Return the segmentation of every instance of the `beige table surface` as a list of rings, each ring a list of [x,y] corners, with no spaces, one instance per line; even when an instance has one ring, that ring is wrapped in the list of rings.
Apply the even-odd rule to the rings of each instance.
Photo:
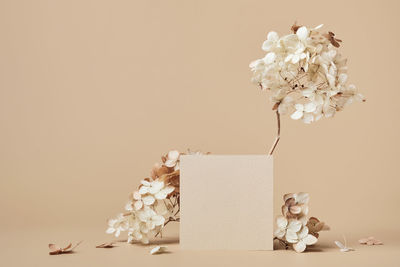
[[[380,233],[380,238],[386,243],[381,246],[365,246],[357,244],[356,240],[360,236],[356,234],[347,236],[349,244],[356,249],[354,252],[342,253],[334,246],[333,241],[337,235],[333,230],[322,234],[319,242],[311,251],[301,254],[296,253],[290,250],[260,251],[184,251],[180,250],[178,240],[178,227],[174,224],[161,240],[157,240],[158,244],[163,244],[168,247],[169,253],[160,255],[150,255],[149,251],[154,245],[145,246],[141,245],[130,245],[123,242],[117,243],[115,248],[107,249],[99,249],[94,246],[104,241],[114,240],[109,236],[104,234],[104,229],[89,228],[61,229],[57,228],[51,229],[22,229],[18,231],[9,231],[1,232],[0,252],[2,266],[127,266],[222,266],[280,266],[399,266],[400,242],[394,240],[393,235],[390,239],[390,233]],[[48,255],[47,245],[49,241],[61,244],[68,240],[75,241],[84,240],[82,244],[77,248],[76,253],[52,256]]]

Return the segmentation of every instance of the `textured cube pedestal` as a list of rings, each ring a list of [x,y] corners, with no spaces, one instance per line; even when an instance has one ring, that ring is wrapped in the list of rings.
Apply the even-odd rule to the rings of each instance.
[[[194,250],[213,249],[262,250],[273,250],[273,157],[265,155],[183,155],[180,160],[181,175],[180,180],[181,215],[180,230],[180,244],[182,249],[190,249]]]

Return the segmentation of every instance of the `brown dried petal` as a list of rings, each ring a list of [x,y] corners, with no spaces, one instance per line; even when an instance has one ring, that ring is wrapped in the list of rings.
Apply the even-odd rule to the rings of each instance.
[[[177,170],[175,171],[174,171],[170,173],[163,174],[163,175],[159,177],[159,180],[164,182],[165,184],[169,184],[169,181],[175,178],[176,180],[177,176],[179,179],[180,171],[181,170]]]
[[[317,222],[321,222],[315,217],[311,217],[309,218],[309,222],[310,222],[314,224],[319,223]]]
[[[290,213],[295,214],[300,214],[302,210],[301,206],[290,206],[289,209]]]
[[[56,255],[64,253],[63,252],[61,249],[60,250],[50,251],[49,254],[52,255]]]
[[[157,177],[157,172],[160,167],[161,167],[159,163],[157,163],[153,165],[151,172],[151,177],[152,179],[156,179]]]
[[[114,242],[106,242],[108,243],[103,243],[99,245],[96,246],[96,248],[110,248],[114,247]]]
[[[321,230],[322,231],[329,231],[330,230],[330,226],[325,223],[324,224]]]
[[[81,241],[79,242],[71,248],[67,250],[62,251],[65,253],[67,253],[72,252],[76,247],[80,245],[83,241]]]
[[[52,255],[56,255],[62,253],[62,249],[58,246],[55,244],[49,244],[48,246],[50,250],[49,254]]]
[[[322,230],[325,224],[323,223],[325,222],[320,222],[315,225],[314,230],[316,232],[318,232]]]
[[[289,211],[287,206],[285,205],[284,204],[281,208],[282,212],[282,214],[285,218],[286,216]]]
[[[335,47],[338,48],[340,47],[340,45],[335,38],[331,38],[333,39],[330,39],[331,44]]]
[[[297,31],[301,26],[296,24],[298,23],[296,22],[292,25],[291,30],[292,30],[295,35]]]
[[[62,249],[55,244],[49,244],[48,246],[51,251],[61,250]]]
[[[310,234],[314,236],[318,239],[319,237],[319,233],[315,232],[310,232]]]
[[[384,244],[382,242],[374,237],[369,237],[369,240],[373,242],[374,245],[379,245]]]
[[[76,244],[73,248],[71,242],[67,247],[63,248],[59,248],[57,245],[53,244],[49,244],[49,248],[50,250],[49,254],[51,255],[55,255],[69,253],[73,251],[82,241],[81,241]]]
[[[294,198],[294,194],[292,193],[287,193],[289,194],[285,194],[283,197],[284,202],[285,202],[290,198]]]
[[[63,247],[63,251],[69,250],[72,246],[72,243],[68,243],[70,244],[64,248]]]
[[[292,206],[296,204],[296,202],[294,198],[289,198],[285,201],[285,205],[288,207]]]
[[[171,172],[171,168],[165,167],[167,166],[163,166],[159,168],[156,171],[156,176],[159,177],[163,175]]]

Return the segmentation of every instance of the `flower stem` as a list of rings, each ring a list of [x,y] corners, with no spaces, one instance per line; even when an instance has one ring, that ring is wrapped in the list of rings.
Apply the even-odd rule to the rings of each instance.
[[[269,152],[269,155],[272,155],[280,139],[280,115],[278,109],[276,110],[277,124],[277,136]]]

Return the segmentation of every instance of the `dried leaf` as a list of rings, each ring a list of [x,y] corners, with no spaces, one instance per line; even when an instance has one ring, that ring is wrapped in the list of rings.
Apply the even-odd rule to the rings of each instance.
[[[101,244],[96,246],[96,248],[113,248],[115,243],[116,242],[105,242],[107,243],[103,243]]]
[[[58,246],[54,244],[50,244],[48,245],[50,250],[49,253],[50,255],[54,255],[70,253],[83,241],[81,241],[76,244],[76,245],[72,247],[72,243],[69,243],[65,248],[61,248]]]

